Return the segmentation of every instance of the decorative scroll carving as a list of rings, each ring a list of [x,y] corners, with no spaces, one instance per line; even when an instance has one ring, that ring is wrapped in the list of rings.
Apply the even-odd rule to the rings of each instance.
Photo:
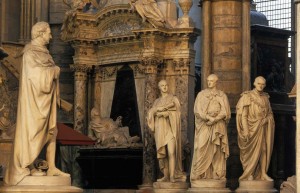
[[[115,74],[116,76],[116,74],[118,70],[118,66],[100,66],[102,67],[97,67],[98,72],[99,70],[99,77],[100,75],[99,79],[100,77],[102,81],[103,80],[113,77]]]
[[[133,35],[133,34],[132,30],[136,30],[141,28],[141,26],[140,21],[139,21],[136,19],[125,17],[121,17],[123,18],[118,17],[101,28],[100,38],[103,37],[119,36],[128,35]]]
[[[180,58],[182,59],[176,60],[173,61],[174,69],[175,72],[180,75],[188,74],[190,73],[190,69],[191,59],[187,58],[187,59]]]
[[[141,63],[144,67],[144,72],[147,74],[152,74],[157,73],[158,65],[162,63],[163,63],[163,59],[162,58],[154,57],[144,57],[141,59]]]
[[[91,68],[91,66],[81,65],[70,65],[71,71],[72,69],[75,73],[74,74],[75,81],[86,81],[87,79],[87,73]]]

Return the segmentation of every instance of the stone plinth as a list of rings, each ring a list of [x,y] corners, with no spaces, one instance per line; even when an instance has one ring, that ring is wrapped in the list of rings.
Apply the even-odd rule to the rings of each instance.
[[[69,177],[47,176],[26,176],[18,185],[14,186],[6,186],[0,187],[0,192],[7,193],[5,192],[20,193],[38,193],[42,192],[53,193],[79,193],[83,192],[83,190],[79,188],[72,186],[71,185],[71,178]]]
[[[153,189],[154,193],[186,193],[187,190],[189,186],[189,184],[185,182],[174,182],[176,183],[168,182],[157,182],[153,183]]]
[[[0,165],[4,166],[3,167],[3,173],[9,161],[12,150],[12,148],[13,140],[11,139],[1,139],[0,142]],[[1,172],[0,175],[1,177]],[[4,173],[3,174],[4,176]]]
[[[196,180],[191,182],[191,188],[186,192],[193,193],[219,193],[232,192],[227,188],[226,187],[226,180],[216,180],[211,179],[207,180]]]
[[[251,181],[240,181],[239,184],[239,188],[235,191],[238,193],[274,193],[278,192],[274,187],[274,182],[272,181],[268,181],[255,180]]]

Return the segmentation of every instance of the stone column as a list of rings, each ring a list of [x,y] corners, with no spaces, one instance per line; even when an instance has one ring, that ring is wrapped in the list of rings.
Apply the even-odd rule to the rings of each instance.
[[[31,39],[31,29],[33,25],[35,22],[35,4],[34,0],[21,0],[21,9],[20,28],[20,42],[29,42]]]
[[[300,109],[299,105],[297,105],[296,110],[296,178],[296,184],[300,184],[300,138]],[[297,73],[296,80],[296,86],[297,84],[296,93],[296,104],[300,104],[300,53],[300,34],[298,33],[296,33],[296,53],[298,53],[296,56],[296,70],[297,68],[296,75]],[[296,14],[296,31],[299,32],[300,32],[300,0],[295,0]],[[300,193],[300,188],[298,185],[297,189],[297,193]]]
[[[145,117],[143,137],[143,183],[139,190],[143,190],[145,188],[152,188],[152,185],[155,179],[156,169],[156,157],[155,142],[153,134],[150,131],[148,127],[146,117],[150,108],[152,107],[154,102],[158,96],[157,85],[157,66],[163,61],[156,58],[143,58],[141,62],[144,67],[145,77],[145,92],[144,113]]]
[[[202,0],[203,24],[203,43],[202,47],[203,51],[202,76],[202,88],[206,88],[206,78],[211,73],[215,73],[219,78],[219,85],[225,93],[227,93],[231,107],[235,107],[240,94],[245,90],[249,90],[250,85],[250,22],[249,15],[250,9],[250,0],[234,0],[230,1],[226,0],[220,0],[216,1],[212,0]]]
[[[205,1],[202,1],[202,47],[202,53],[201,72],[201,85],[202,89],[206,88],[207,87],[207,83],[206,79],[211,72],[212,65],[211,58],[211,35],[212,37],[211,30],[211,1],[207,0],[203,0]]]
[[[85,65],[71,65],[71,69],[74,70],[74,129],[79,132],[85,134],[88,132],[85,130],[87,127],[87,73],[89,69],[89,67]]]

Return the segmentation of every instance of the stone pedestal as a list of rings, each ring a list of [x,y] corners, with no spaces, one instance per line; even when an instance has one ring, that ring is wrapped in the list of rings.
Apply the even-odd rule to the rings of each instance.
[[[71,178],[69,177],[47,176],[26,176],[18,185],[14,186],[6,186],[0,187],[0,192],[24,193],[28,192],[29,193],[38,193],[42,192],[53,193],[79,193],[83,192],[83,190],[79,188],[72,186],[71,185]]]
[[[12,148],[13,140],[11,139],[1,139],[0,142],[0,165],[2,165],[3,169],[3,171],[2,169],[3,174],[1,172],[0,175],[1,178],[2,174],[4,176],[4,172],[7,165],[9,161],[11,153],[12,153]]]
[[[239,184],[239,188],[235,191],[238,193],[274,193],[278,192],[274,187],[274,182],[272,181],[266,181],[255,180],[251,181],[240,181]]]
[[[153,184],[153,189],[154,193],[185,193],[189,186],[189,184],[185,182],[174,182],[176,183],[168,182],[156,182],[154,183]]]
[[[226,187],[226,180],[214,180],[210,179],[208,180],[200,180],[192,181],[191,184],[191,188],[187,191],[190,193],[222,193],[232,192],[227,188]]]

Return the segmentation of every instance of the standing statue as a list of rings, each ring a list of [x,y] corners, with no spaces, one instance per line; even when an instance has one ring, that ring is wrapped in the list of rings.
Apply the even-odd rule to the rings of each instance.
[[[260,76],[255,79],[254,84],[255,88],[253,90],[244,92],[241,96],[236,107],[237,111],[236,120],[237,124],[238,136],[238,143],[240,150],[240,157],[243,167],[244,172],[243,173],[239,180],[262,180],[273,181],[267,174],[273,148],[274,130],[275,125],[272,111],[269,100],[269,95],[263,91],[266,85],[266,80]]]
[[[201,179],[205,179],[226,180],[226,161],[229,155],[228,139],[227,134],[227,125],[231,116],[230,107],[226,94],[223,91],[216,89],[218,78],[215,74],[212,74],[207,77],[208,88],[199,92],[196,98],[194,106],[195,122],[195,130],[194,151],[191,169],[191,182]]]
[[[133,10],[135,8],[138,13],[142,18],[142,19],[144,23],[147,19],[155,28],[160,27],[164,27],[166,23],[165,18],[161,11],[158,7],[156,0],[131,0],[130,3]]]
[[[31,34],[32,38],[31,42],[26,45],[23,51],[20,80],[18,105],[15,137],[12,155],[5,176],[4,181],[6,185],[17,185],[26,176],[31,174],[35,175],[31,171],[34,161],[36,160],[44,146],[46,147],[46,158],[49,168],[46,174],[49,176],[70,176],[56,168],[55,163],[56,142],[57,130],[57,104],[59,104],[59,79],[60,69],[54,62],[46,47],[52,37],[49,24],[45,22],[37,22],[32,28]]]
[[[147,122],[150,129],[154,134],[156,144],[157,154],[160,169],[164,176],[156,181],[160,182],[168,182],[166,181],[174,182],[178,181],[182,182],[186,182],[186,176],[184,172],[183,173],[182,160],[181,131],[181,122],[180,103],[178,99],[174,96],[168,93],[168,85],[165,80],[161,80],[158,84],[161,96],[157,99],[155,101],[152,108],[148,111]]]

